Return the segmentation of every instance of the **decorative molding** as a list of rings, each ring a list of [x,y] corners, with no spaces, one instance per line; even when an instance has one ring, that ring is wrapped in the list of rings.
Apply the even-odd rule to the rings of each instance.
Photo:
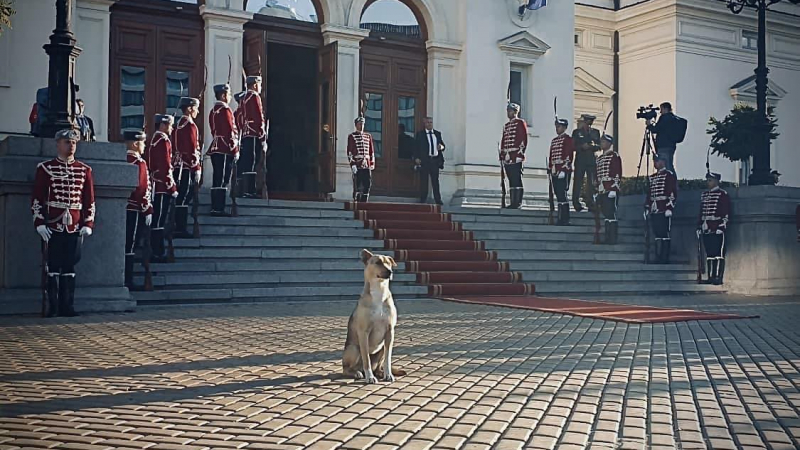
[[[427,48],[429,58],[444,59],[459,60],[464,47],[460,44],[447,42],[434,41],[430,40],[426,42],[426,50]]]
[[[751,75],[730,87],[729,92],[735,102],[743,102],[751,104],[755,104],[756,100],[756,90],[755,75]],[[774,106],[782,99],[786,96],[788,92],[771,79],[768,79],[767,90],[767,99],[769,103]]]
[[[599,98],[606,100],[611,98],[615,93],[614,89],[597,78],[581,67],[576,67],[574,71],[574,90],[576,91],[576,95],[579,94]]]
[[[337,25],[326,23],[321,26],[321,30],[325,46],[333,42],[338,42],[341,47],[360,48],[360,42],[369,36],[370,31],[368,30]]]
[[[216,27],[225,28],[218,23],[225,23],[230,24],[230,29],[237,29],[241,31],[244,24],[253,19],[254,14],[250,12],[216,8],[202,5],[199,10],[201,16],[207,24],[211,21],[216,21]]]
[[[499,48],[505,53],[510,56],[514,56],[525,59],[530,61],[534,61],[547,52],[550,48],[550,46],[527,31],[522,31],[502,39],[498,41]]]

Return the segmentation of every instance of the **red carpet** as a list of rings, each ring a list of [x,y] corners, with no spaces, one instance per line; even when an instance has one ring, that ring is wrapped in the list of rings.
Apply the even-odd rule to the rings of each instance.
[[[479,296],[451,294],[457,297],[441,297],[441,300],[464,303],[477,304],[526,309],[598,319],[629,323],[654,323],[677,322],[697,320],[713,320],[755,318],[760,316],[743,316],[731,314],[722,314],[683,309],[674,309],[653,307],[578,300],[527,296],[514,296],[491,294],[484,296]]]
[[[450,214],[442,213],[439,206],[423,204],[377,203],[346,203],[345,210],[354,212],[355,218],[364,221],[366,228],[375,230],[375,237],[384,241],[384,249],[395,251],[395,259],[406,263],[406,271],[417,274],[417,283],[427,285],[429,294],[433,296],[452,295],[488,295],[521,296],[534,294],[536,287],[532,284],[523,282],[521,273],[511,272],[508,262],[497,262],[497,254],[492,251],[486,251],[484,242],[475,240],[471,232],[463,231],[460,223],[452,222]]]

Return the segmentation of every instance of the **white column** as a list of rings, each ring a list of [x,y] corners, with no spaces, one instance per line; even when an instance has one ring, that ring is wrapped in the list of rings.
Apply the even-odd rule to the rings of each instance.
[[[75,17],[73,28],[77,40],[77,44],[82,50],[76,64],[76,82],[81,88],[77,96],[85,101],[86,108],[85,114],[93,119],[94,126],[98,141],[108,141],[109,109],[108,92],[110,59],[109,55],[110,31],[110,8],[117,0],[78,0],[76,4]]]
[[[239,92],[244,89],[241,78],[243,63],[243,42],[244,34],[243,25],[252,19],[252,14],[242,11],[240,6],[238,10],[232,9],[234,5],[230,5],[231,10],[224,7],[228,4],[219,0],[213,0],[209,5],[220,4],[220,8],[207,5],[201,6],[200,13],[205,23],[205,62],[208,72],[207,84],[202,107],[205,126],[203,132],[204,153],[211,141],[210,128],[207,118],[216,100],[213,91],[213,85],[227,83],[230,66],[230,78],[232,93]],[[210,161],[206,161],[204,169],[210,170]]]
[[[336,136],[336,162],[337,170],[335,199],[352,199],[352,176],[347,159],[346,153],[347,137],[354,129],[353,120],[359,115],[360,69],[360,42],[370,34],[368,30],[326,24],[321,27],[325,45],[337,42],[337,77]]]

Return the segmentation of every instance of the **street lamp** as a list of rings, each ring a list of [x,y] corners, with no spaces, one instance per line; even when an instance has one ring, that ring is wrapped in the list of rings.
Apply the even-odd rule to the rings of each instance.
[[[756,80],[757,111],[763,117],[764,125],[762,132],[761,146],[754,152],[752,173],[749,179],[748,185],[775,185],[775,177],[771,174],[770,163],[770,145],[766,99],[769,70],[766,63],[766,11],[770,6],[782,0],[726,0],[728,9],[735,14],[741,13],[746,8],[756,8],[758,15],[758,38],[757,42],[758,56],[757,66],[755,70]],[[800,0],[788,0],[792,3],[799,4]]]
[[[56,0],[56,26],[50,37],[50,42],[42,47],[49,56],[48,93],[47,110],[39,137],[54,137],[56,132],[61,129],[74,127],[74,109],[77,87],[74,83],[75,67],[75,61],[82,50],[76,46],[76,40],[71,30],[72,0]]]

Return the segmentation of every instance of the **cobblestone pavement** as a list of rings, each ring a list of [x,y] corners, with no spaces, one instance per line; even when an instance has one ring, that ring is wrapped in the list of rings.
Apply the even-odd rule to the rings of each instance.
[[[794,449],[800,446],[800,319],[800,299],[693,296],[622,300],[666,306],[702,305],[704,310],[762,314],[760,319],[634,325],[519,310],[425,301],[399,301],[400,321],[396,343],[396,365],[411,373],[391,384],[367,385],[338,378],[347,318],[353,303],[279,304],[142,309],[136,314],[86,316],[74,319],[0,318],[0,448],[101,449],[105,448],[214,449],[396,449],[632,448]]]

